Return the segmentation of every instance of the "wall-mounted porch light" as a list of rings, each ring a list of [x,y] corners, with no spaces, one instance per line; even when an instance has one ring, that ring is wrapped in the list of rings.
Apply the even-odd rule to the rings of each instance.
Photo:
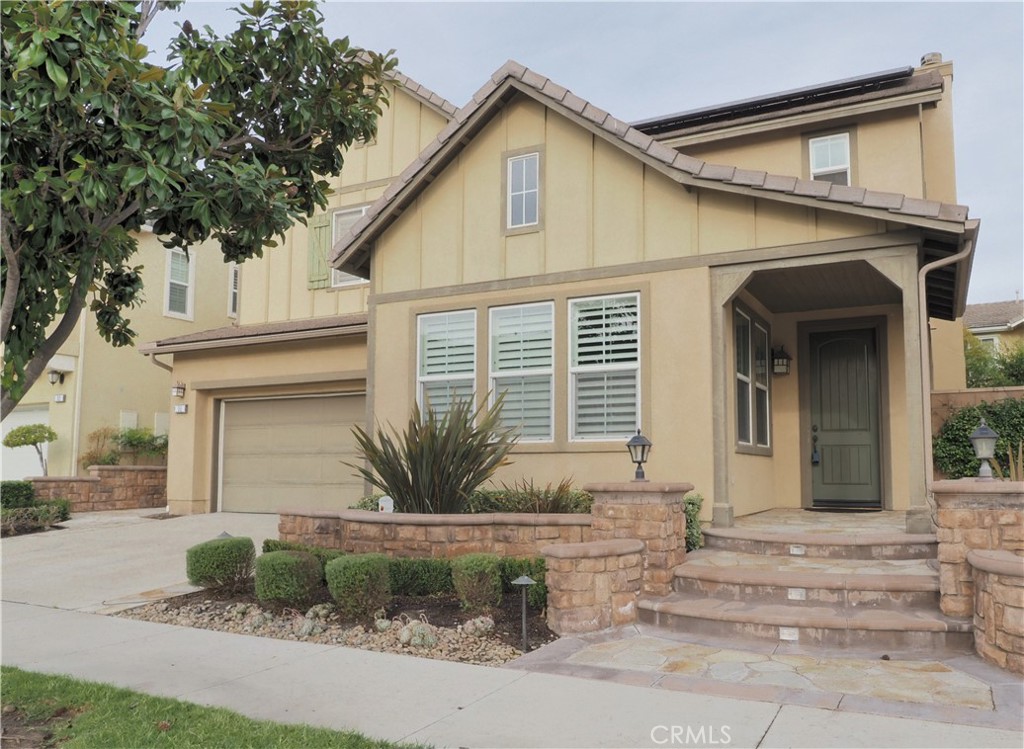
[[[996,445],[999,435],[986,424],[983,417],[979,426],[969,437],[976,456],[980,461],[978,479],[992,479],[993,475],[989,459],[993,458]]]
[[[634,481],[646,481],[645,475],[643,469],[643,464],[647,461],[652,445],[651,441],[641,435],[641,431],[638,429],[637,434],[630,439],[626,446],[631,456],[632,462],[637,464]]]
[[[51,369],[48,373],[48,380],[51,385],[62,384],[64,383],[64,372],[55,369]]]
[[[773,372],[776,375],[789,375],[791,371],[792,356],[785,351],[783,344],[780,347],[772,350]]]
[[[170,388],[172,397],[181,398],[185,397],[186,388],[185,384],[181,382],[178,382]]]

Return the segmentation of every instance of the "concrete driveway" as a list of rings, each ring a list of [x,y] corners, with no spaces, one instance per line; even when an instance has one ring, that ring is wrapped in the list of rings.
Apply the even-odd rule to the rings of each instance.
[[[164,591],[177,592],[188,590],[185,568],[185,552],[189,547],[225,532],[235,536],[251,536],[259,552],[264,538],[277,538],[278,515],[218,513],[162,519],[151,518],[157,511],[150,509],[126,511],[78,514],[57,530],[5,538],[0,546],[4,601],[87,612],[107,611],[135,601],[166,597]]]

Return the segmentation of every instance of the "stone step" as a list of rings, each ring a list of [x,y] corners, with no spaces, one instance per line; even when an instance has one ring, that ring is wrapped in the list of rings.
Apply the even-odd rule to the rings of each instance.
[[[813,557],[831,559],[935,559],[937,555],[937,540],[934,534],[913,534],[894,532],[819,532],[775,530],[771,531],[738,526],[730,528],[707,528],[703,530],[706,548],[761,555]]]
[[[939,580],[937,570],[926,559],[854,559],[807,557],[769,556],[712,549],[704,549],[688,554],[686,562],[674,570],[673,589],[677,592],[726,600],[756,601],[762,603],[790,603],[796,606],[809,607],[822,604],[851,608],[902,609],[908,607],[938,607]]]
[[[659,627],[694,634],[728,637],[752,637],[765,640],[797,643],[802,646],[894,652],[927,651],[938,657],[943,653],[951,655],[974,652],[973,622],[969,619],[953,619],[926,607],[908,607],[902,610],[866,609],[824,604],[808,606],[802,604],[720,600],[700,594],[676,592],[664,597],[642,597],[638,603],[640,621]]]

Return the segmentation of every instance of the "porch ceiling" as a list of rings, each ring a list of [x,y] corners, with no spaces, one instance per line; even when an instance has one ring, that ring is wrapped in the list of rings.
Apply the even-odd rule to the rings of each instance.
[[[901,290],[863,260],[836,263],[756,271],[745,288],[773,313],[790,313],[817,310],[901,303]]]

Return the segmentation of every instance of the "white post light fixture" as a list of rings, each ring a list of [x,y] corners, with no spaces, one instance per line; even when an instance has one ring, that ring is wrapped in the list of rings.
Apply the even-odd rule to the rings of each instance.
[[[643,465],[647,461],[652,445],[651,441],[642,435],[639,428],[637,434],[630,439],[626,446],[630,454],[632,462],[637,466],[634,481],[646,481]]]
[[[983,417],[979,426],[969,437],[976,456],[980,461],[978,479],[992,479],[993,475],[989,459],[993,458],[996,445],[999,435],[987,425]]]

